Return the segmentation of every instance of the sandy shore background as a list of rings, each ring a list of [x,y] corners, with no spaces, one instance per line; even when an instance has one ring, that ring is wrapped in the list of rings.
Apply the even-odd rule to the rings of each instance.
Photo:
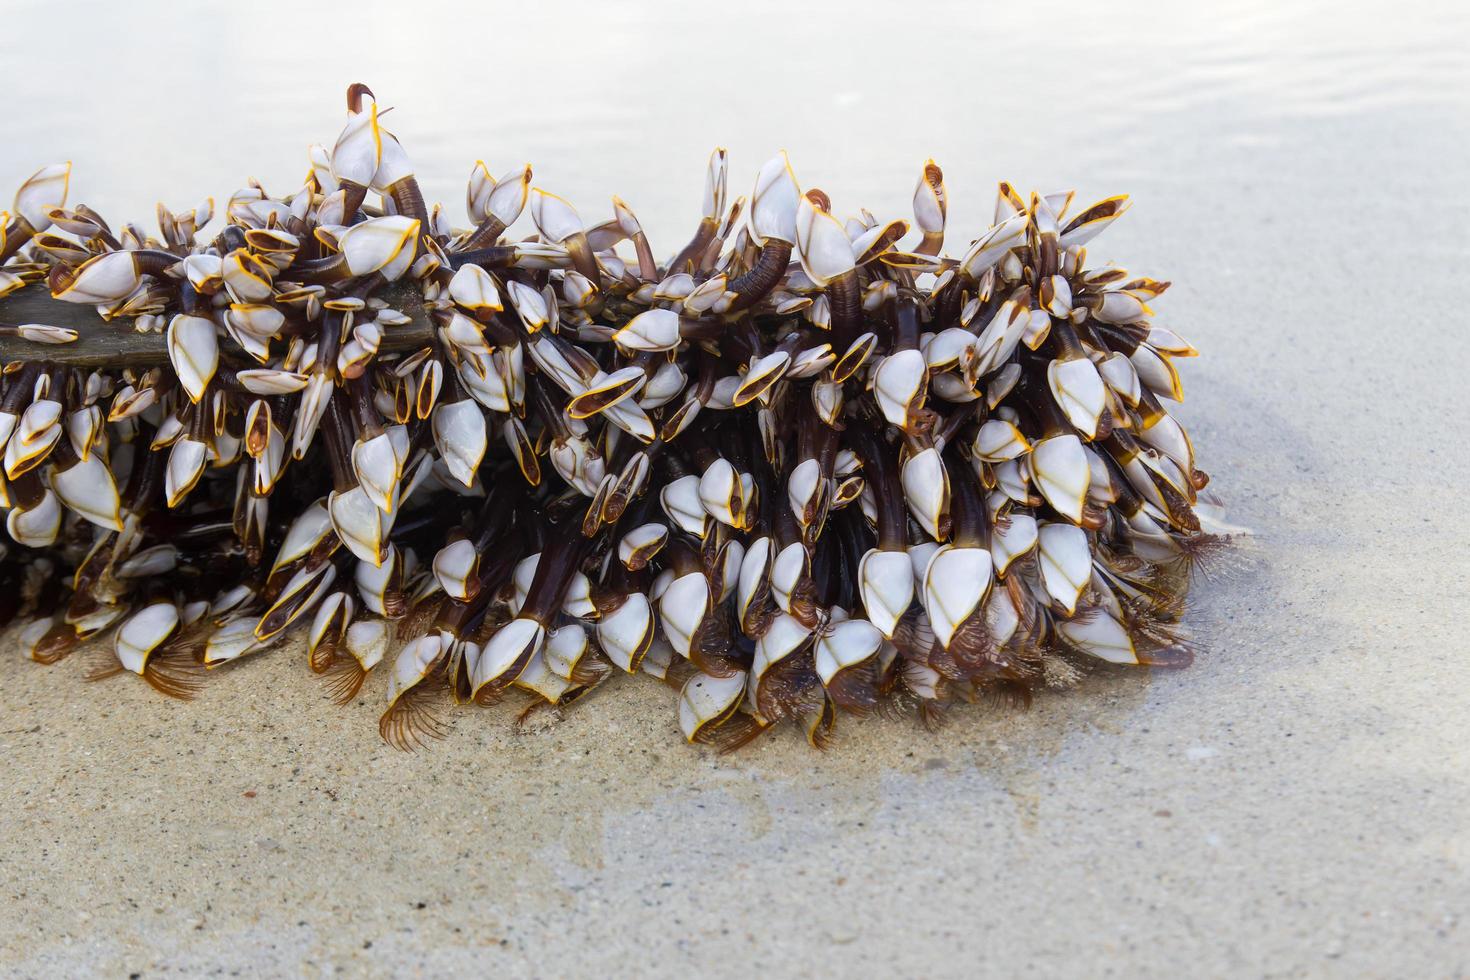
[[[1098,242],[1094,254],[1176,282],[1158,311],[1205,354],[1185,367],[1185,423],[1233,518],[1257,531],[1240,570],[1199,588],[1191,613],[1203,653],[1187,672],[1103,674],[1022,714],[965,710],[937,737],[904,720],[848,724],[826,755],[785,732],[727,759],[679,743],[671,693],[645,678],[619,681],[540,734],[514,735],[508,711],[460,713],[449,740],[413,756],[383,747],[374,730],[385,678],[373,677],[357,705],[332,708],[293,644],[219,672],[196,703],[169,703],[127,678],[88,686],[76,661],[49,668],[0,657],[0,974],[236,974],[783,975],[1457,976],[1470,972],[1470,719],[1467,333],[1463,309],[1469,216],[1466,16],[1443,5],[1256,4],[1216,16],[1135,2],[1102,12],[1002,12],[933,3],[931,19],[890,23],[896,7],[852,7],[850,16],[756,9],[713,37],[701,14],[639,5],[615,26],[590,6],[571,9],[566,44],[613,50],[608,90],[517,96],[448,88],[396,62],[370,72],[345,50],[295,68],[294,95],[240,83],[241,127],[260,121],[262,165],[296,177],[301,144],[335,133],[339,84],[363,72],[387,101],[435,196],[457,208],[469,162],[494,152],[493,170],[525,156],[590,214],[612,190],[632,199],[664,250],[680,237],[710,144],[731,141],[740,191],[771,145],[788,145],[801,175],[837,198],[901,213],[919,164],[932,152],[946,168],[957,230],[984,219],[996,178],[1135,195],[1136,209]],[[174,168],[224,195],[248,173],[214,143],[173,153],[179,119],[221,97],[211,85],[160,106],[129,104],[104,85],[90,102],[71,97],[103,70],[86,64],[27,98],[21,129],[0,148],[0,183],[14,183],[50,156],[75,155],[81,199],[145,216]],[[446,58],[477,36],[522,81],[552,57],[525,11],[463,27],[435,7],[391,39],[358,25],[352,43],[448,44]],[[228,78],[267,29],[255,23],[178,55]],[[103,152],[121,118],[159,147],[158,176],[133,159],[110,169]],[[102,48],[121,26],[105,8],[75,25],[79,45]],[[874,77],[861,66],[889,45],[914,55]],[[661,182],[665,144],[688,180]],[[722,55],[705,76],[697,44]],[[491,116],[454,128],[471,106]]]

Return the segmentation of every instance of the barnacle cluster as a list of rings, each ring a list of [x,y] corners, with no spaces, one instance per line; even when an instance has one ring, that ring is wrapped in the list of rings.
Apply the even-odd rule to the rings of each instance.
[[[441,733],[444,706],[526,696],[529,708],[563,708],[619,672],[652,674],[678,689],[678,722],[687,739],[736,746],[789,718],[824,745],[840,716],[899,705],[932,722],[954,699],[1026,702],[1037,685],[1065,683],[1088,664],[1181,665],[1192,656],[1177,627],[1193,564],[1215,543],[1189,438],[1164,405],[1182,396],[1173,360],[1196,352],[1149,309],[1168,284],[1085,262],[1089,242],[1127,209],[1122,196],[1077,208],[1070,193],[1023,196],[1001,183],[992,228],[946,255],[946,190],[938,166],[924,166],[913,199],[913,220],[837,219],[824,192],[801,189],[784,153],[761,167],[749,199],[728,200],[725,151],[711,155],[701,216],[690,242],[661,262],[629,205],[614,197],[612,219],[590,226],[567,201],[533,186],[529,165],[496,178],[479,162],[468,180],[468,230],[424,202],[408,157],[364,85],[351,86],[346,125],[332,149],[313,145],[305,184],[279,199],[254,183],[230,196],[219,232],[203,237],[214,203],[176,214],[160,204],[157,235],[66,204],[70,166],[46,167],[25,183],[0,223],[0,293],[88,305],[113,323],[82,330],[44,323],[0,324],[0,337],[34,352],[5,364],[0,400],[6,519],[3,618],[28,617],[20,638],[31,658],[52,663],[86,639],[110,635],[98,675],[134,672],[165,693],[187,697],[209,669],[272,647],[297,626],[306,629],[309,664],[345,704],[380,661],[391,674],[380,732],[401,747]],[[108,330],[154,336],[157,357],[118,362],[85,353]],[[505,231],[527,210],[536,234],[511,241]]]

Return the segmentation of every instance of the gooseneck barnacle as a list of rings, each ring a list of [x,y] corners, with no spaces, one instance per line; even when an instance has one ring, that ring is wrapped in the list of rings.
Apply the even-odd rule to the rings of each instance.
[[[1066,685],[1091,663],[1180,666],[1193,656],[1179,625],[1192,567],[1223,541],[1189,437],[1165,406],[1183,397],[1175,361],[1196,351],[1152,315],[1165,283],[1087,262],[1090,241],[1128,208],[1121,196],[1077,209],[1070,193],[1024,196],[1002,183],[992,224],[954,257],[943,173],[928,160],[913,193],[913,221],[838,216],[827,193],[801,187],[784,152],[760,168],[750,197],[727,200],[728,157],[715,150],[694,234],[664,265],[631,207],[614,197],[610,219],[589,226],[569,202],[534,185],[529,164],[495,178],[481,161],[470,171],[465,229],[425,201],[408,154],[383,123],[372,91],[349,87],[346,124],[331,148],[311,146],[305,183],[279,198],[254,182],[229,197],[213,235],[214,201],[178,213],[159,205],[157,235],[68,202],[71,166],[46,166],[23,184],[0,224],[0,422],[7,542],[0,557],[0,621],[20,620],[27,655],[50,664],[91,639],[108,653],[93,677],[132,672],[169,696],[190,697],[208,671],[304,635],[308,664],[339,703],[352,702],[379,663],[389,664],[382,737],[404,749],[445,733],[447,709],[523,697],[527,711],[565,708],[619,674],[650,674],[679,690],[677,721],[687,739],[734,749],[787,720],[825,746],[840,720],[888,704],[911,706],[930,724],[955,700],[1027,701],[1036,687]],[[505,236],[524,212],[535,234]]]

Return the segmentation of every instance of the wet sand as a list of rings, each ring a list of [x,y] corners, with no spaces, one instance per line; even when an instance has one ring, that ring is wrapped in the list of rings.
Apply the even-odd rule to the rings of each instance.
[[[1470,777],[1466,486],[1467,342],[1461,299],[1470,203],[1462,178],[1470,135],[1462,94],[1403,79],[1373,52],[1378,21],[1356,14],[1358,30],[1325,54],[1324,90],[1270,84],[1271,59],[1229,49],[1212,66],[1225,80],[1190,95],[1136,82],[1150,115],[1126,153],[1079,134],[1037,137],[943,158],[952,194],[971,218],[985,212],[995,177],[1083,180],[1085,193],[1134,192],[1136,209],[1097,243],[1097,255],[1176,282],[1158,312],[1205,355],[1182,366],[1189,400],[1180,412],[1233,520],[1255,529],[1241,569],[1198,587],[1190,615],[1202,648],[1196,666],[1178,673],[1102,673],[1022,714],[966,708],[937,736],[904,719],[845,724],[825,755],[784,731],[724,759],[680,744],[670,691],[647,679],[619,679],[547,731],[515,735],[509,710],[460,712],[448,740],[414,756],[386,749],[374,730],[386,678],[372,677],[359,703],[334,709],[291,644],[219,672],[194,704],[167,703],[129,677],[88,686],[75,659],[50,668],[1,657],[0,974],[254,974],[755,975],[1456,976],[1470,971]],[[896,213],[913,175],[890,173],[884,153],[921,157],[931,148],[882,146],[876,170],[824,183],[838,200],[866,200],[880,177]],[[1408,53],[1451,51],[1464,21],[1415,27]]]

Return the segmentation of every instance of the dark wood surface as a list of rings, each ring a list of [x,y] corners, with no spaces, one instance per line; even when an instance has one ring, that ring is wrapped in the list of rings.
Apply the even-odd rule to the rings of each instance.
[[[36,343],[13,336],[0,336],[0,364],[20,360],[34,360],[92,366],[150,366],[168,361],[163,332],[142,334],[134,331],[132,318],[104,321],[92,306],[52,300],[43,284],[34,284],[0,300],[0,324],[40,324],[75,329],[80,336],[74,343],[59,345]],[[414,286],[397,285],[378,294],[392,307],[411,317],[413,323],[385,329],[380,351],[389,352],[417,349],[430,342],[434,329],[425,312],[420,292]],[[247,357],[227,334],[221,337],[221,347],[227,355],[232,352],[243,360]]]

